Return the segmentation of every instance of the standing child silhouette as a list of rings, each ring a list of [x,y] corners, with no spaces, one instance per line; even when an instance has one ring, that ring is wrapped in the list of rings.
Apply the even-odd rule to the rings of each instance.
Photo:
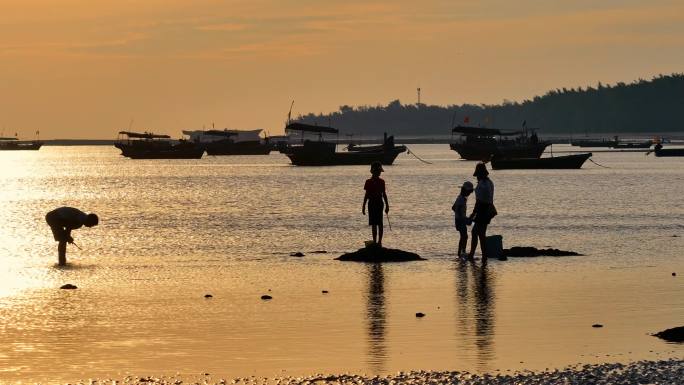
[[[384,181],[379,175],[384,171],[380,162],[372,162],[370,169],[372,177],[366,181],[364,186],[365,194],[361,212],[366,215],[366,205],[368,202],[368,208],[369,224],[372,229],[373,242],[381,247],[383,235],[383,200],[385,213],[389,213],[389,205]]]

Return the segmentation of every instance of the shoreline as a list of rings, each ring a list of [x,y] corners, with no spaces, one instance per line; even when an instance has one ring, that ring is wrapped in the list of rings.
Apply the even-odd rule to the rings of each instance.
[[[598,364],[581,364],[570,365],[560,369],[548,369],[541,371],[519,370],[496,371],[488,373],[473,373],[466,371],[428,371],[424,370],[402,371],[389,375],[378,375],[372,376],[346,373],[342,374],[316,374],[305,376],[259,377],[254,376],[229,378],[214,378],[211,373],[204,373],[193,378],[181,375],[169,376],[126,376],[120,379],[92,379],[75,382],[80,384],[87,383],[91,385],[104,384],[138,384],[161,385],[198,384],[276,384],[280,385],[319,384],[352,384],[387,385],[403,383],[418,384],[465,384],[469,385],[502,384],[530,385],[543,384],[592,384],[598,382],[612,384],[647,384],[674,385],[679,384],[684,372],[684,360],[671,358],[657,361],[646,360],[623,363],[618,362]]]

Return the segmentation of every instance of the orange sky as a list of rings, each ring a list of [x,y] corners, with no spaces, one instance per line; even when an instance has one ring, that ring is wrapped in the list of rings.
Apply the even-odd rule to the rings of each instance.
[[[503,99],[520,100],[557,88],[649,78],[659,73],[684,72],[684,3],[680,1],[586,0],[563,1],[527,0],[319,1],[104,0],[1,0],[0,9],[0,123],[6,135],[16,133],[28,140],[38,128],[43,138],[112,138],[134,118],[133,128],[180,136],[180,129],[209,127],[263,128],[274,134],[281,133],[291,99],[296,100],[294,113],[335,111],[340,105],[383,104],[395,99],[412,104],[416,99],[416,87],[422,87],[422,102],[429,104],[500,103]]]

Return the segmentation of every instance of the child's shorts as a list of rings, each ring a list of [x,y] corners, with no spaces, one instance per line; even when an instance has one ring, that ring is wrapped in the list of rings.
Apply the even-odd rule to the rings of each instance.
[[[383,225],[383,213],[384,205],[382,201],[368,201],[368,209],[369,225]]]

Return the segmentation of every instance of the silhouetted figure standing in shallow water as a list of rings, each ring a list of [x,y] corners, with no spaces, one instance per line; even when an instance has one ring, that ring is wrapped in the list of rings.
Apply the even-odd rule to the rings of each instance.
[[[472,213],[470,217],[474,223],[472,231],[471,249],[467,259],[474,259],[474,255],[479,240],[481,249],[483,262],[486,262],[487,257],[486,250],[486,233],[487,227],[491,220],[496,214],[496,210],[493,202],[494,196],[494,184],[489,178],[487,169],[485,163],[477,163],[473,176],[477,177],[478,182],[475,190],[476,202]]]
[[[467,236],[467,228],[472,222],[466,214],[467,206],[467,198],[473,191],[473,185],[470,181],[466,181],[460,188],[460,192],[456,200],[452,206],[452,209],[455,214],[455,226],[460,235],[457,252],[457,257],[466,257]]]
[[[366,203],[368,203],[368,208],[369,224],[372,229],[372,234],[373,240],[378,246],[382,246],[383,230],[383,199],[384,201],[384,209],[385,213],[389,213],[389,205],[385,187],[385,181],[379,176],[383,171],[382,164],[376,161],[371,164],[370,170],[372,177],[366,181],[364,186],[365,194],[361,213],[366,214]]]
[[[74,241],[70,231],[83,227],[81,226],[91,227],[96,226],[100,220],[96,214],[87,214],[73,207],[61,207],[47,213],[45,218],[52,231],[55,240],[58,241],[58,264],[62,266],[66,265],[66,244],[69,243],[73,244]]]

